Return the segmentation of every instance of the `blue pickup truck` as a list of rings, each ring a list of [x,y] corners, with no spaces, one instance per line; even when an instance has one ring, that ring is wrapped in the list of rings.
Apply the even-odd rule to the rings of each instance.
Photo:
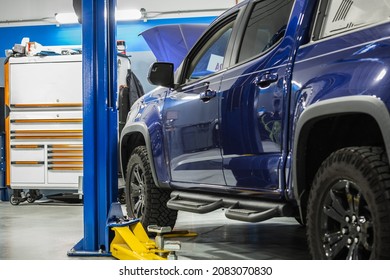
[[[126,179],[126,199],[128,215],[140,218],[144,225],[174,226],[178,210],[199,213],[206,213],[222,208],[227,218],[250,222],[259,222],[275,217],[295,217],[301,224],[306,226],[309,249],[314,259],[390,259],[390,113],[390,0],[246,0],[222,14],[208,28],[193,47],[175,73],[170,62],[156,62],[150,67],[149,82],[160,87],[138,99],[132,107],[121,135],[120,144],[121,167]]]

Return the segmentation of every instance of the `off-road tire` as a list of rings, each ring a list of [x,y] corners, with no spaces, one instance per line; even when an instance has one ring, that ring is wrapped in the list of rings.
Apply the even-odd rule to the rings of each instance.
[[[390,172],[389,163],[385,151],[379,147],[349,147],[337,151],[332,154],[323,162],[314,179],[308,202],[307,225],[307,233],[309,248],[314,259],[390,259]]]
[[[133,152],[128,162],[126,176],[126,183],[125,192],[127,213],[130,218],[139,218],[145,229],[146,229],[148,225],[169,226],[173,229],[177,218],[177,211],[167,208],[166,204],[170,197],[170,192],[163,189],[159,189],[155,184],[153,178],[149,160],[146,147],[144,146],[138,146]]]

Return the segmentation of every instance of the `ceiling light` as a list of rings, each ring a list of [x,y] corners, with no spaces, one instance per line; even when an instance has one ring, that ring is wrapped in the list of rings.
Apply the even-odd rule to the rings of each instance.
[[[117,21],[137,20],[142,18],[142,13],[140,10],[134,9],[130,9],[128,10],[117,10],[115,16]],[[55,16],[56,21],[60,24],[65,24],[78,23],[78,18],[76,14],[74,13],[56,13]]]
[[[58,13],[54,15],[57,22],[61,24],[65,24],[78,23],[78,18],[76,14],[74,13]]]
[[[142,15],[141,11],[136,9],[131,9],[127,10],[117,10],[116,13],[116,20],[118,21],[135,20],[141,19]]]

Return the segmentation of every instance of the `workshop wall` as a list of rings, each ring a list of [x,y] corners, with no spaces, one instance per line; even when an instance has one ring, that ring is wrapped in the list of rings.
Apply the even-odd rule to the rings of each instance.
[[[150,65],[155,60],[154,56],[142,36],[138,36],[141,32],[158,25],[189,23],[195,23],[208,24],[216,17],[212,16],[206,17],[179,18],[157,19],[145,21],[118,22],[117,26],[117,40],[126,40],[126,48],[127,54],[132,56],[132,65],[134,71],[144,87],[145,91],[149,91],[153,87],[146,80],[147,71]],[[5,27],[0,27],[0,59],[4,59],[6,49],[12,49],[15,43],[20,43],[24,37],[28,37],[32,41],[37,42],[44,46],[75,45],[82,45],[82,29],[80,24],[71,24],[58,26],[54,25],[25,26]],[[4,85],[4,75],[0,73],[0,86]]]

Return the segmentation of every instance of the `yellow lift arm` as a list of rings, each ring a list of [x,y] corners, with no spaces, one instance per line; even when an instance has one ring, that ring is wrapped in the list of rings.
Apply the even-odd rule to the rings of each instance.
[[[110,251],[113,257],[122,260],[173,260],[177,259],[176,253],[181,247],[180,242],[176,241],[170,241],[164,242],[164,234],[168,234],[171,233],[171,228],[167,227],[149,226],[147,231],[156,233],[155,241],[151,240],[148,235],[139,219],[126,219],[123,215],[120,203],[114,203],[111,207],[107,225],[113,231],[115,235],[110,244]]]

